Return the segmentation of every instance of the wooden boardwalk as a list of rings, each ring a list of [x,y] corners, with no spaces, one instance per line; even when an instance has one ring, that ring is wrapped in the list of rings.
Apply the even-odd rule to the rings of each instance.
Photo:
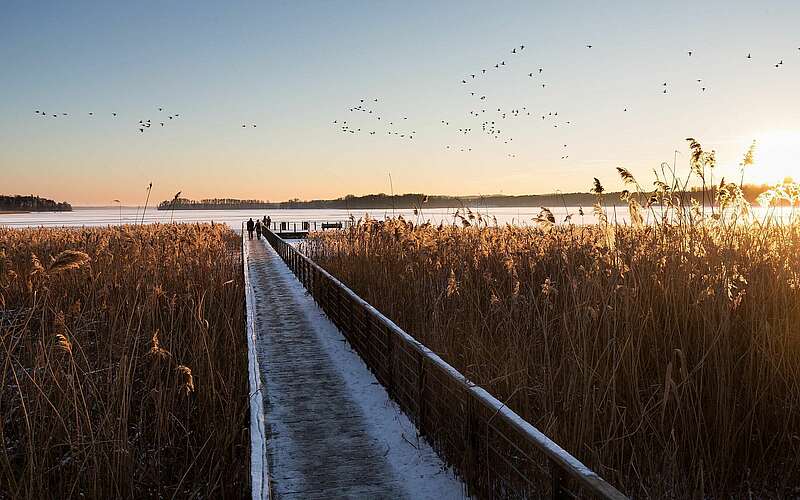
[[[267,452],[274,498],[282,499],[345,498],[410,498],[408,481],[420,481],[419,477],[403,477],[390,462],[389,454],[393,452],[368,424],[367,419],[349,391],[343,378],[315,331],[316,326],[302,310],[309,302],[298,303],[296,284],[280,258],[264,241],[252,240],[249,244],[248,272],[255,298],[256,349],[264,388],[264,407],[267,430]]]

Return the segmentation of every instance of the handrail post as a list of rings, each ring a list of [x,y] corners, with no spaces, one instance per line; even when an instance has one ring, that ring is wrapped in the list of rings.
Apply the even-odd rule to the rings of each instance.
[[[383,329],[386,333],[387,351],[386,355],[387,359],[387,391],[391,399],[394,399],[395,394],[394,371],[394,336],[388,328]]]
[[[420,435],[424,437],[427,435],[427,430],[425,416],[426,409],[425,394],[426,377],[425,364],[425,358],[420,352],[417,357],[418,359],[418,371],[417,375],[418,379],[418,423]]]
[[[564,488],[564,475],[562,470],[554,460],[548,460],[551,478],[551,498],[554,500],[566,500],[568,497],[567,493]]]

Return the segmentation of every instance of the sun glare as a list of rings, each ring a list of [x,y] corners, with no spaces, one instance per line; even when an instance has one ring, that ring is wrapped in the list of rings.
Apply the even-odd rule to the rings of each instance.
[[[752,182],[773,184],[781,182],[790,177],[795,181],[800,181],[800,131],[796,130],[769,131],[756,137],[755,164],[749,168],[746,177]]]

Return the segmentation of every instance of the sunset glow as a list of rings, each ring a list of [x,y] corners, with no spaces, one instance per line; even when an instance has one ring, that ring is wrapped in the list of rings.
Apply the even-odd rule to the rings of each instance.
[[[800,180],[800,130],[781,130],[763,133],[756,138],[755,168],[748,169],[746,176],[747,182],[770,184],[780,183],[789,178],[793,180]]]

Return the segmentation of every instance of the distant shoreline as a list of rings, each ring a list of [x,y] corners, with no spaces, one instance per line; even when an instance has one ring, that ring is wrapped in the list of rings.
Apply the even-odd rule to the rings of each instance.
[[[163,211],[182,210],[331,210],[395,210],[469,209],[533,208],[540,207],[591,207],[598,202],[598,195],[591,193],[580,193],[574,192],[524,195],[473,195],[465,196],[427,195],[416,193],[396,195],[388,195],[383,193],[360,196],[349,195],[335,199],[302,200],[296,199],[279,202],[271,202],[263,200],[241,200],[226,198],[195,200],[181,198],[163,201],[156,208]],[[695,200],[702,205],[715,198],[716,194],[712,189],[704,193],[700,191],[690,191],[674,194],[683,197],[686,203]],[[627,192],[605,192],[602,197],[604,205],[628,205],[623,200],[627,196]],[[752,204],[765,187],[745,185],[744,194],[747,201]],[[647,198],[654,194],[645,192],[636,195],[640,204],[645,205]]]
[[[0,213],[19,213],[42,212],[67,212],[72,211],[71,205],[66,202],[57,202],[50,199],[32,195],[0,195]]]

